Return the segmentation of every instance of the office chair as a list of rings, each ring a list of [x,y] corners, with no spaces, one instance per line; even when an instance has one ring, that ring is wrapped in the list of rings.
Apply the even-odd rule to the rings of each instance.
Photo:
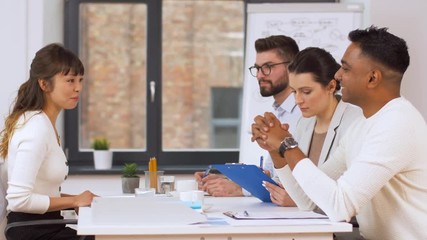
[[[0,220],[1,224],[0,230],[0,240],[8,238],[8,233],[12,228],[19,227],[31,226],[40,225],[65,224],[77,224],[77,219],[52,219],[28,221],[17,222],[6,224],[6,207],[7,203],[6,196],[6,190],[5,183],[2,179],[7,179],[6,164],[0,160]],[[79,240],[84,240],[88,236],[81,236]],[[4,228],[4,232],[1,228],[5,227]],[[1,232],[3,231],[4,235]]]
[[[351,225],[352,223],[353,228],[359,228],[359,225],[356,218],[354,217],[353,216],[349,222]]]

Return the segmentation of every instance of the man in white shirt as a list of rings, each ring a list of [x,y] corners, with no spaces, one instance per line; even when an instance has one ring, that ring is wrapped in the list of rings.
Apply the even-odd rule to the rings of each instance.
[[[342,59],[342,66],[335,76],[342,84],[342,99],[362,108],[364,116],[353,123],[348,130],[330,159],[319,169],[303,154],[285,126],[280,127],[280,122],[270,113],[257,117],[252,129],[253,133],[252,139],[264,148],[275,149],[282,157],[272,159],[280,179],[287,178],[291,174],[308,197],[334,221],[349,221],[352,216],[356,216],[362,236],[367,239],[427,239],[427,147],[427,129],[425,121],[417,109],[407,100],[400,96],[401,81],[404,73],[409,65],[409,56],[406,41],[388,32],[386,28],[371,27],[365,30],[355,30],[349,33],[350,44]]]
[[[277,117],[283,123],[288,123],[294,129],[301,116],[301,111],[296,105],[294,96],[292,90],[289,86],[287,66],[299,51],[298,45],[291,37],[280,35],[259,39],[255,41],[256,59],[254,66],[250,67],[249,70],[253,76],[257,78],[260,88],[260,94],[264,97],[273,96],[274,100],[273,108]],[[199,184],[199,189],[203,190],[214,196],[241,196],[247,194],[241,187],[230,180],[220,175],[212,174],[205,176],[203,172],[196,172],[195,175],[196,180]],[[268,170],[273,174],[273,166],[270,156],[265,162],[264,169]]]

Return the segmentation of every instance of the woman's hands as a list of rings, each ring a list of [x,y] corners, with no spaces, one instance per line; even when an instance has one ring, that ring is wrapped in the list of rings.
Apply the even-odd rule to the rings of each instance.
[[[292,135],[288,132],[289,126],[287,123],[282,125],[275,115],[270,112],[266,112],[263,116],[259,115],[254,118],[254,122],[251,127],[252,133],[251,141],[253,142],[256,141],[260,147],[270,152],[278,150],[283,139]]]
[[[97,197],[97,195],[96,195],[91,192],[87,190],[82,193],[74,196],[74,204],[76,208],[81,207],[90,206],[94,197]]]
[[[280,206],[289,207],[295,207],[296,205],[287,192],[279,182],[279,186],[275,185],[268,182],[263,182],[263,186],[270,192],[270,197],[273,203],[274,203]]]
[[[62,193],[60,197],[50,197],[50,201],[48,211],[55,211],[67,209],[74,208],[77,213],[79,207],[81,207],[90,206],[94,197],[98,196],[87,190],[82,193],[78,195],[74,195],[66,194]]]
[[[90,206],[94,197],[97,197],[97,195],[96,195],[91,192],[87,190],[82,193],[74,196],[74,202],[75,207],[74,208],[76,213],[78,214],[79,207],[81,207]]]

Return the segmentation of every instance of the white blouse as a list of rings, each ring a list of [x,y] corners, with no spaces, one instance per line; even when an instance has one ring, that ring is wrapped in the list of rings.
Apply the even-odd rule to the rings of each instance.
[[[17,123],[17,127],[10,141],[6,160],[8,168],[8,186],[6,198],[8,202],[7,210],[16,212],[33,213],[41,214],[47,212],[50,202],[49,197],[60,197],[60,185],[65,180],[68,173],[68,163],[65,155],[59,144],[54,128],[47,115],[41,111],[31,111],[24,114],[20,117]]]

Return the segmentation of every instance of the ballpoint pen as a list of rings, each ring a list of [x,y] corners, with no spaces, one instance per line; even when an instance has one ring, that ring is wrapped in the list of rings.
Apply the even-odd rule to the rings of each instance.
[[[222,173],[213,167],[214,166],[209,165],[207,169],[204,171],[202,179],[203,178],[204,178],[208,176],[210,174],[220,174]]]
[[[262,170],[263,168],[263,159],[264,161],[263,156],[260,156],[260,161],[259,166]]]
[[[205,171],[203,175],[203,178],[207,177],[209,175],[211,168],[211,166],[209,166]]]

